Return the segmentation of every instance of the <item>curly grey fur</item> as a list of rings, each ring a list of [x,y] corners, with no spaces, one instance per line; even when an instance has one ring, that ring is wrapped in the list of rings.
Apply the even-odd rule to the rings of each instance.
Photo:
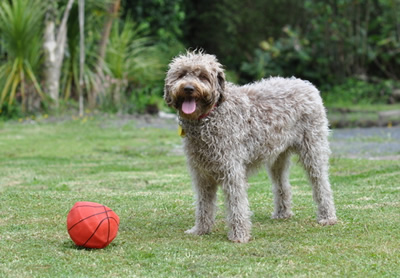
[[[273,185],[274,201],[274,211],[271,218],[290,218],[293,214],[291,208],[291,188],[289,182],[290,157],[292,153],[297,153],[309,177],[313,192],[313,198],[317,205],[317,221],[323,225],[332,225],[336,223],[336,213],[328,175],[330,149],[327,138],[329,133],[326,113],[318,90],[309,82],[294,78],[271,78],[243,86],[237,86],[226,81],[222,66],[213,55],[204,54],[200,52],[189,52],[184,55],[178,56],[170,63],[165,82],[164,99],[168,105],[177,109],[180,117],[181,124],[186,133],[183,143],[193,181],[193,186],[196,196],[196,219],[194,227],[185,233],[200,235],[210,233],[215,220],[217,187],[221,185],[226,197],[227,219],[230,230],[227,238],[235,242],[248,242],[251,237],[251,215],[247,196],[248,176],[261,166],[266,165],[268,173]],[[182,103],[188,99],[196,100],[196,111],[187,115],[182,110]],[[187,92],[184,88],[189,85],[194,88],[194,92]]]

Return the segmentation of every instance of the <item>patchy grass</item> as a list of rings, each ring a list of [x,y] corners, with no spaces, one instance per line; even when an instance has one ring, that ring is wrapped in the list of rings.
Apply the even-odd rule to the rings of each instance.
[[[326,104],[326,108],[327,106],[328,110],[331,109],[335,110],[335,109],[339,110],[356,111],[362,111],[366,113],[371,112],[379,112],[393,110],[400,110],[400,103],[396,104],[369,104],[363,103],[355,104],[351,103],[345,104],[338,104],[334,103],[336,104]]]
[[[299,166],[293,165],[291,177],[295,217],[281,221],[269,219],[273,209],[270,186],[265,173],[261,172],[250,179],[249,195],[253,217],[253,240],[247,244],[238,245],[227,241],[227,230],[224,220],[223,197],[220,193],[217,223],[212,234],[201,237],[187,236],[182,232],[193,225],[194,211],[190,179],[180,147],[180,139],[174,130],[147,128],[136,128],[135,121],[123,121],[98,117],[94,119],[74,120],[51,123],[0,123],[0,277],[209,277],[280,277],[284,276],[395,277],[400,276],[400,183],[400,161],[374,161],[334,157],[331,161],[331,180],[336,202],[339,223],[331,227],[321,227],[316,222],[311,193],[306,177]],[[110,207],[120,216],[121,222],[118,236],[107,248],[99,250],[80,249],[74,246],[66,231],[66,215],[76,201],[92,201],[102,203]]]
[[[400,121],[399,116],[395,114],[391,116],[384,116],[383,112],[393,111],[400,110],[400,104],[394,104],[390,105],[384,104],[361,104],[357,105],[351,104],[339,106],[337,105],[328,105],[327,108],[328,113],[327,114],[330,123],[333,128],[354,127],[360,127],[389,126],[400,125]]]

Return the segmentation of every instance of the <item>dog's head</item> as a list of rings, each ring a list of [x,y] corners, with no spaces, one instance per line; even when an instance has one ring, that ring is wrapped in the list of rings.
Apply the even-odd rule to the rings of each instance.
[[[165,78],[164,99],[168,105],[178,110],[181,117],[193,120],[198,119],[210,112],[215,106],[220,104],[224,100],[225,80],[225,75],[221,64],[219,63],[214,55],[205,54],[201,52],[188,52],[184,55],[181,55],[173,59],[169,65],[169,69]]]

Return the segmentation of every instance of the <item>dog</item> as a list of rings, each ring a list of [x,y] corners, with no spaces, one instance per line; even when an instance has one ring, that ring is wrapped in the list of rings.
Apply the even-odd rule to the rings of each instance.
[[[328,139],[329,132],[325,109],[318,90],[309,82],[294,78],[272,77],[242,86],[235,85],[226,81],[223,68],[214,55],[206,54],[201,51],[193,51],[175,57],[169,65],[165,80],[164,99],[167,105],[177,110],[181,127],[184,132],[183,145],[192,179],[196,200],[195,226],[185,232],[189,234],[200,235],[210,233],[215,221],[217,190],[220,185],[225,195],[227,211],[227,221],[229,228],[228,239],[234,242],[245,243],[251,239],[251,215],[247,193],[249,175],[265,165],[273,185],[274,201],[274,211],[271,218],[278,219],[290,218],[293,214],[291,208],[291,187],[289,181],[290,158],[292,154],[297,153],[312,186],[313,198],[317,205],[317,221],[322,225],[334,225],[337,221],[333,197],[328,175],[330,150]]]

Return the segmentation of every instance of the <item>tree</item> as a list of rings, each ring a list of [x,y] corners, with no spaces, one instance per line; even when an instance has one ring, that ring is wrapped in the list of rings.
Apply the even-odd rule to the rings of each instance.
[[[236,0],[222,0],[218,1],[210,0],[206,0],[200,1],[192,0],[186,2],[186,13],[185,21],[183,25],[184,40],[189,47],[195,48],[199,47],[205,49],[206,52],[216,54],[221,61],[230,69],[239,69],[241,63],[251,59],[254,50],[259,44],[263,40],[270,37],[277,37],[282,35],[282,26],[287,25],[296,26],[302,17],[302,8],[304,0],[254,0],[250,1]]]
[[[91,107],[95,107],[95,102],[97,98],[97,91],[102,87],[100,83],[104,78],[103,74],[104,66],[104,60],[105,58],[107,45],[109,38],[113,21],[117,17],[120,6],[121,0],[114,0],[114,2],[109,4],[109,6],[107,18],[104,24],[100,42],[99,41],[99,46],[97,62],[96,69],[96,82],[95,86],[93,86],[89,105]]]
[[[83,94],[84,78],[83,80],[84,72],[85,53],[84,34],[84,0],[78,0],[79,2],[79,20],[80,42],[80,57],[79,62],[80,60],[79,80],[79,84],[78,88],[79,92],[79,116],[83,116],[84,101],[83,100]]]
[[[67,35],[67,22],[74,0],[68,0],[62,19],[61,23],[56,31],[56,7],[53,0],[48,0],[49,8],[46,16],[44,42],[43,47],[45,51],[45,63],[44,76],[45,90],[52,100],[52,104],[53,108],[58,108],[59,102],[60,80],[62,64],[63,63],[65,47]]]

